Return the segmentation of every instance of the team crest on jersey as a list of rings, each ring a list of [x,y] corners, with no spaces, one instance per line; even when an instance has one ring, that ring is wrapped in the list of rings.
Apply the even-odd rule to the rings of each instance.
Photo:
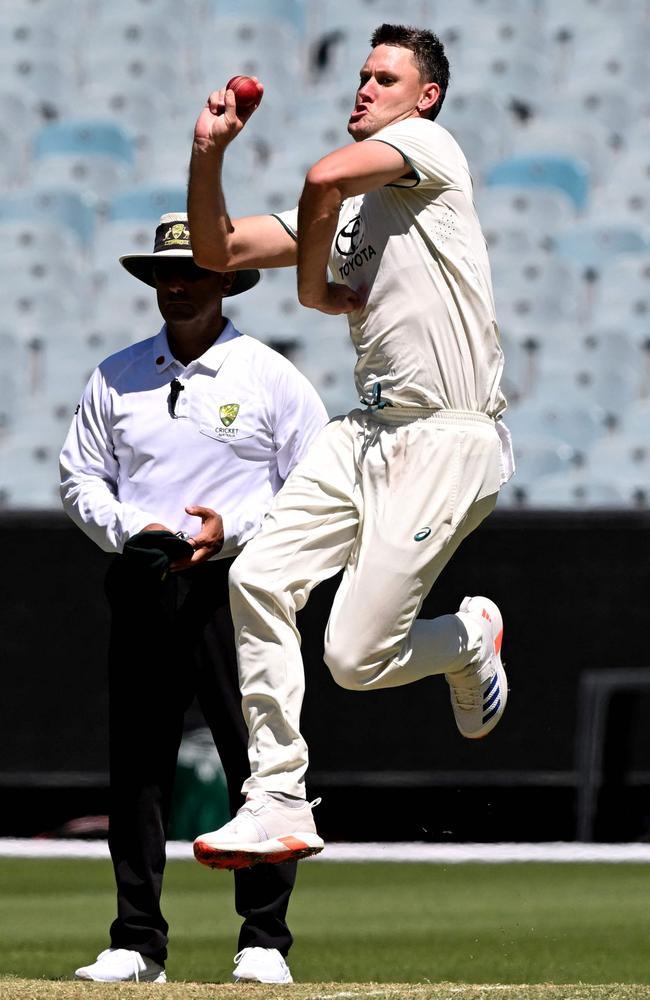
[[[238,414],[240,408],[240,404],[235,403],[231,403],[220,406],[219,415],[222,423],[225,427],[229,427],[235,420]]]

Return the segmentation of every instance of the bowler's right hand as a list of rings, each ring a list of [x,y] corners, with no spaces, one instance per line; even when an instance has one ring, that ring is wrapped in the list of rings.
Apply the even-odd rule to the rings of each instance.
[[[223,88],[211,92],[196,122],[194,134],[194,141],[197,145],[205,148],[211,146],[223,149],[238,135],[259,104],[253,106],[237,115],[234,91]],[[262,85],[254,78],[261,88],[260,101],[263,90]]]

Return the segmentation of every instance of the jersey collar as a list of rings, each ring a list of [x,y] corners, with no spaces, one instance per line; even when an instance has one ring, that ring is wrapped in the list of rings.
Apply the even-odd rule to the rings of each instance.
[[[226,318],[226,324],[221,334],[212,346],[199,358],[190,364],[216,372],[221,366],[235,339],[242,337],[241,333],[235,328],[230,320]],[[174,365],[183,367],[172,354],[168,343],[166,323],[163,325],[158,334],[154,337],[152,345],[152,357],[154,369],[158,372],[164,372]]]

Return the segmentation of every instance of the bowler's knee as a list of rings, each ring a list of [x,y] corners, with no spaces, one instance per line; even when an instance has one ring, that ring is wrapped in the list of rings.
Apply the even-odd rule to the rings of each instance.
[[[355,691],[361,690],[367,685],[366,670],[354,650],[349,647],[342,648],[326,640],[324,652],[324,660],[335,682],[344,689]]]

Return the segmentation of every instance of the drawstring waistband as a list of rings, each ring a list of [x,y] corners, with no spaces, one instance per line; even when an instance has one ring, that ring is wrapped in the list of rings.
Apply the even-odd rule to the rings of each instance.
[[[421,407],[406,407],[393,405],[384,409],[370,410],[370,415],[382,423],[391,424],[397,424],[418,419],[451,424],[461,424],[474,423],[495,425],[495,420],[483,412],[458,410],[436,409]]]
[[[381,382],[376,382],[372,388],[371,401],[361,397],[359,401],[369,409],[366,411],[382,422],[394,424],[415,419],[431,419],[442,422],[455,423],[486,423],[494,425],[495,420],[483,412],[432,408],[417,406],[412,407],[397,405],[388,400],[383,400]]]

